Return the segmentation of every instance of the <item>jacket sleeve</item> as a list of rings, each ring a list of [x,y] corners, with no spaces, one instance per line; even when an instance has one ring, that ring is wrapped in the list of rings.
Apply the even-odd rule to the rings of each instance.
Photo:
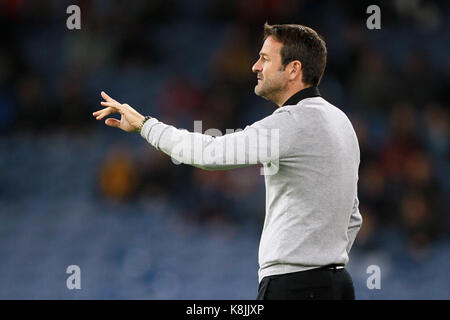
[[[141,136],[156,148],[170,156],[175,163],[183,163],[207,170],[224,170],[259,164],[264,165],[264,170],[278,171],[279,161],[288,153],[289,137],[292,133],[292,128],[288,130],[283,128],[293,127],[295,121],[288,112],[278,112],[248,126],[243,130],[215,137],[197,132],[190,132],[184,129],[178,129],[152,118],[146,121],[141,131]],[[280,146],[280,141],[284,141],[283,146]]]
[[[354,201],[354,206],[353,204],[352,212],[350,217],[348,230],[347,233],[348,237],[347,254],[349,253],[352,247],[356,237],[361,227],[362,223],[362,217],[359,210],[359,200],[357,196]]]

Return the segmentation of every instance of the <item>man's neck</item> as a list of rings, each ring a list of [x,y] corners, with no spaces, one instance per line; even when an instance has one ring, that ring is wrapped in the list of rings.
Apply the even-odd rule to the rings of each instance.
[[[311,85],[305,85],[301,84],[301,85],[288,89],[283,95],[283,96],[278,103],[277,101],[276,104],[280,107],[282,107],[287,100],[295,94],[300,91],[309,87],[311,87]]]

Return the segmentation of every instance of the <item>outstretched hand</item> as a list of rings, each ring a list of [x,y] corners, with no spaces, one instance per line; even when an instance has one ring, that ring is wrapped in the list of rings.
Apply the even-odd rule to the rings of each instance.
[[[112,98],[102,91],[101,94],[102,98],[106,101],[102,101],[101,105],[107,107],[93,113],[93,116],[96,117],[96,120],[101,120],[105,117],[113,113],[119,113],[121,116],[120,120],[113,118],[108,118],[105,120],[105,124],[112,127],[116,127],[123,130],[127,132],[138,132],[140,126],[145,118],[145,117],[138,112],[127,104],[122,104]]]

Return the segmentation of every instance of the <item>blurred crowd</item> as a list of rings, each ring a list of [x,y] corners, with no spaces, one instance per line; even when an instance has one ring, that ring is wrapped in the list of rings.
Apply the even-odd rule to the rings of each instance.
[[[322,1],[268,0],[163,1],[25,1],[1,0],[0,8],[0,134],[6,136],[26,134],[43,136],[60,131],[88,137],[100,131],[106,136],[115,130],[95,121],[90,114],[99,107],[100,91],[105,90],[113,97],[165,122],[192,131],[194,120],[201,120],[203,129],[214,128],[221,130],[241,128],[273,112],[276,106],[254,95],[255,75],[250,71],[262,45],[263,23],[297,23],[311,26],[323,36],[328,46],[328,63],[320,88],[324,97],[347,113],[355,128],[360,144],[359,201],[364,223],[357,240],[358,248],[369,250],[383,245],[383,230],[392,230],[404,236],[413,254],[426,252],[432,243],[447,235],[449,230],[449,171],[448,120],[450,96],[450,63],[448,35],[450,28],[450,6],[441,3],[413,2],[420,8],[401,0],[380,4],[382,15],[381,30],[366,29],[366,3]],[[257,167],[211,172],[172,163],[169,157],[143,144],[143,148],[134,149],[126,145],[115,146],[105,153],[97,176],[99,201],[132,202],[142,198],[156,198],[173,203],[186,218],[202,224],[262,223],[264,216],[264,183]],[[81,7],[81,30],[67,30],[65,8],[72,3]]]

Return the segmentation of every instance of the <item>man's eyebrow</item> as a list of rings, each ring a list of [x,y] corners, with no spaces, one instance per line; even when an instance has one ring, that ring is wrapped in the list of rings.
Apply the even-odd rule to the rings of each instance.
[[[268,57],[268,55],[266,53],[260,52],[259,55],[262,56]]]

